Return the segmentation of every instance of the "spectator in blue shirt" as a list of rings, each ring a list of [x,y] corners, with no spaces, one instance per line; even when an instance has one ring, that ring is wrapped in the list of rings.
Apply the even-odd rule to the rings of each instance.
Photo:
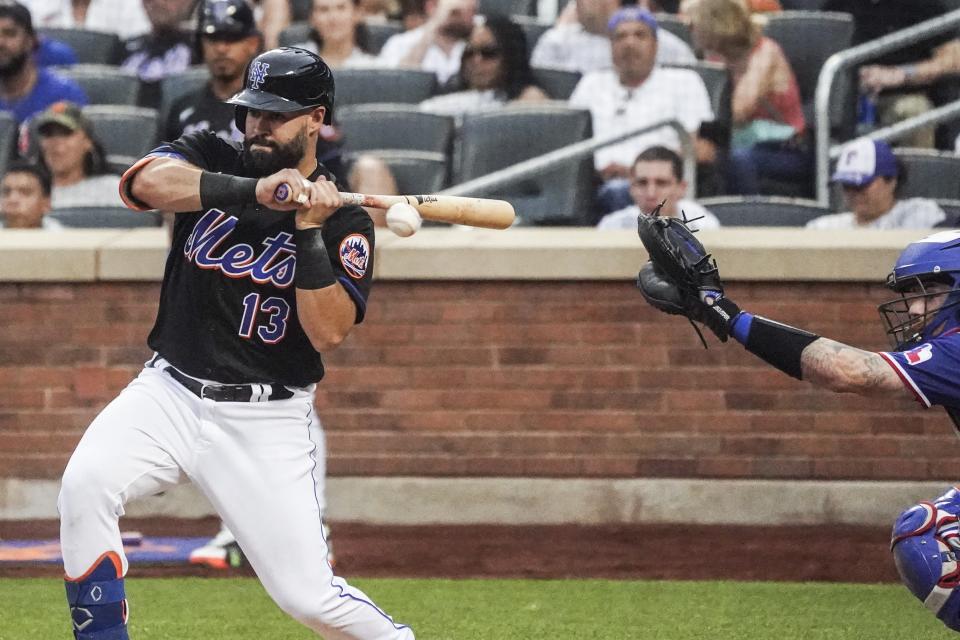
[[[14,2],[0,4],[0,110],[11,111],[20,124],[57,101],[66,100],[79,104],[86,104],[89,99],[77,83],[38,66],[34,56],[39,41],[33,27],[30,12],[24,5]]]
[[[67,66],[77,64],[78,60],[76,53],[70,45],[64,42],[39,35],[38,38],[38,44],[34,57],[39,67],[60,66]]]

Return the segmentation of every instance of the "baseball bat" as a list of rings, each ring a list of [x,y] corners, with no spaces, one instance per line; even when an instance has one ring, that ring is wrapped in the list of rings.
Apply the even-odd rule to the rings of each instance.
[[[508,202],[501,200],[455,196],[433,195],[369,195],[345,192],[340,192],[341,205],[353,204],[372,208],[387,209],[394,204],[407,203],[414,207],[424,219],[455,224],[495,229],[506,229],[513,224],[515,217],[513,206]],[[282,184],[275,190],[275,197],[278,202],[285,202],[289,197],[290,191],[288,185]]]

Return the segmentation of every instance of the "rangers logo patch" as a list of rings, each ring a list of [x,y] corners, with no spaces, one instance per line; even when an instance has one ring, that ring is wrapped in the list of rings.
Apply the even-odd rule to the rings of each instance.
[[[352,234],[343,239],[339,247],[339,256],[341,264],[350,277],[356,279],[362,279],[366,272],[370,255],[370,247],[369,242],[366,237],[361,234]]]
[[[928,343],[925,343],[913,349],[903,352],[908,364],[912,366],[928,361],[932,358],[932,345]]]

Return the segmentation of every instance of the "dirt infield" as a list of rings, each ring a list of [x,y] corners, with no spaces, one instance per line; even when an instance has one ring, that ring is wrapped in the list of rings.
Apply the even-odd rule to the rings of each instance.
[[[889,551],[889,530],[849,526],[743,527],[701,525],[612,526],[385,526],[332,522],[331,526],[338,573],[347,576],[378,577],[470,577],[583,578],[714,579],[804,581],[893,582],[898,580]],[[213,536],[219,523],[213,518],[199,520],[124,519],[123,530],[138,530],[147,535]],[[0,538],[55,538],[59,534],[57,521],[12,522],[0,520]],[[132,575],[224,575],[219,572],[184,565],[173,567],[135,567]],[[22,567],[0,567],[0,577],[61,575],[58,565]]]

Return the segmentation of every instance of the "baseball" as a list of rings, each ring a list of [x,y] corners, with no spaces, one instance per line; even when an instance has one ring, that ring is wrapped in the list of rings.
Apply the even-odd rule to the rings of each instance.
[[[422,220],[419,213],[412,205],[405,203],[398,203],[393,205],[387,210],[386,217],[386,222],[389,229],[398,236],[405,237],[411,236],[419,230]]]

